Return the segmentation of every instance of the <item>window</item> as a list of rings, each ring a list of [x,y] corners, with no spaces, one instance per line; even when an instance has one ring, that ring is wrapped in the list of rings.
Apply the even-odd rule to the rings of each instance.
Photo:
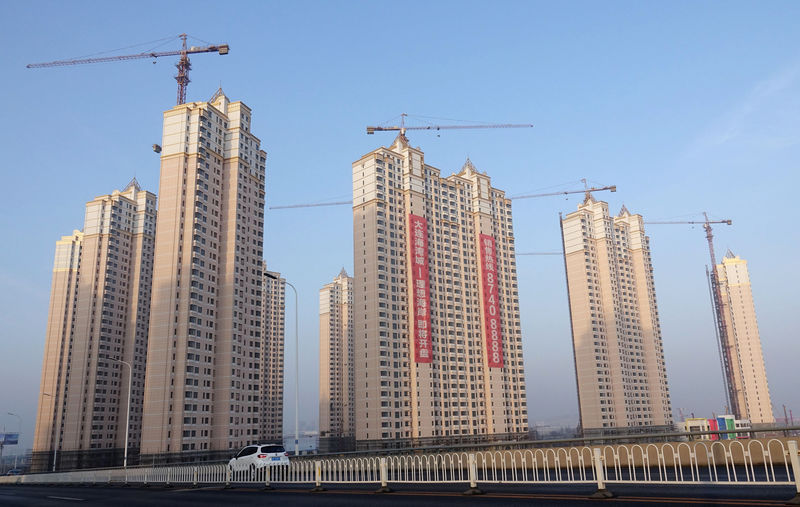
[[[255,446],[248,446],[243,449],[238,453],[236,457],[238,458],[248,456],[256,453],[259,447]]]

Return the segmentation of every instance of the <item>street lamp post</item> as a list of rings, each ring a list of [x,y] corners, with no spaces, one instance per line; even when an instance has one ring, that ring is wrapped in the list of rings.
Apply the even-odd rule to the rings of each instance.
[[[295,456],[299,456],[299,350],[298,327],[298,294],[296,288],[290,283],[284,280],[285,284],[293,289],[295,297],[295,443]],[[266,276],[274,280],[280,280],[277,276],[265,271]]]
[[[113,358],[106,356],[107,359],[121,363],[128,367],[129,371],[128,393],[127,398],[126,428],[125,433],[124,454],[123,467],[127,469],[128,447],[129,436],[130,416],[131,396],[132,374],[132,368],[131,364],[123,360]]]
[[[19,415],[9,412],[8,413],[8,414],[17,418],[19,423],[19,428],[17,438],[17,452],[15,453],[14,460],[14,469],[18,468],[17,467],[17,458],[19,450],[19,443],[21,432],[22,423],[22,419]]]

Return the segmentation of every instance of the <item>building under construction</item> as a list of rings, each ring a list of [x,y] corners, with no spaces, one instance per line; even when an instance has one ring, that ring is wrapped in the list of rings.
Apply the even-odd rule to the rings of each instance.
[[[720,298],[720,317],[723,321],[727,336],[727,350],[723,351],[724,355],[729,358],[730,382],[728,389],[729,402],[735,409],[736,419],[748,419],[753,424],[774,424],[775,420],[769,390],[747,265],[747,261],[728,251],[721,263],[715,266],[715,272]]]
[[[583,432],[607,434],[666,430],[672,427],[671,407],[650,253],[649,238],[645,235],[642,216],[630,213],[624,206],[617,217],[610,216],[607,203],[595,200],[589,192],[576,211],[561,219],[581,426]]]

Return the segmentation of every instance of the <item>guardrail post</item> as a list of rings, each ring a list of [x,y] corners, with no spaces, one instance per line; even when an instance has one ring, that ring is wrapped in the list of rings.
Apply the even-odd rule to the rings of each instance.
[[[227,489],[231,488],[231,480],[232,470],[231,466],[227,466],[226,468],[225,483],[224,488]]]
[[[605,480],[605,476],[603,464],[603,456],[600,448],[595,448],[593,451],[593,463],[598,490],[588,497],[594,499],[604,499],[613,498],[615,495],[606,488]]]
[[[326,490],[322,487],[321,480],[321,462],[318,460],[314,462],[315,470],[315,487],[310,491],[315,492],[320,492]]]
[[[198,486],[198,466],[194,466],[193,469],[193,488],[197,488]]]
[[[463,492],[464,495],[477,495],[484,494],[484,491],[483,491],[477,487],[477,481],[478,477],[477,468],[477,462],[476,455],[472,453],[468,455],[468,474],[470,485],[469,489]]]
[[[150,469],[146,467],[144,475],[143,487],[148,487],[148,477]]]
[[[791,440],[787,442],[789,450],[789,454],[793,476],[796,489],[796,495],[786,504],[791,505],[800,505],[800,454],[798,451],[798,444],[796,440]]]
[[[265,474],[265,480],[263,490],[269,490],[273,489],[270,484],[270,470],[271,468],[268,464],[265,468],[264,466]]]
[[[166,479],[165,488],[170,488],[172,487],[170,483],[172,467],[167,467],[167,472]]]
[[[394,491],[388,487],[388,470],[387,461],[386,457],[381,457],[379,467],[380,473],[381,487],[375,493],[390,493]]]

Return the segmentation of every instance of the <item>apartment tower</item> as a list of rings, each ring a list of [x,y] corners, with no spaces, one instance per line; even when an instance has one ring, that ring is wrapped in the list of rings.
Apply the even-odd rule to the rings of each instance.
[[[511,204],[503,191],[493,188],[489,176],[478,171],[468,159],[460,172],[442,179],[439,170],[425,163],[423,151],[411,147],[402,132],[389,148],[378,148],[353,163],[354,270],[353,291],[356,438],[358,447],[401,446],[428,440],[453,441],[480,440],[527,432],[528,426]]]
[[[325,452],[353,450],[355,442],[354,344],[353,313],[353,279],[343,268],[338,276],[319,291],[320,368],[319,373],[319,421],[320,451]]]
[[[645,234],[642,217],[630,213],[624,206],[617,217],[610,217],[607,203],[595,200],[589,193],[577,211],[566,215],[561,222],[573,340],[574,355],[581,425],[584,432],[649,431],[672,424],[671,409],[648,238]]]
[[[153,272],[153,286],[144,405],[144,425],[141,450],[144,460],[181,452],[228,455],[229,451],[259,439],[258,407],[262,323],[258,313],[262,309],[265,157],[258,138],[251,133],[251,110],[241,102],[231,102],[220,88],[209,101],[180,104],[164,113],[158,221]]]
[[[131,406],[129,448],[139,448],[141,421],[156,215],[156,195],[141,189],[134,178],[124,190],[98,197],[87,203],[83,231],[75,231],[56,243],[47,330],[34,443],[34,469],[50,471],[56,458],[58,469],[81,467],[119,465],[125,445],[127,407]],[[120,361],[124,361],[132,367],[132,371]],[[131,398],[127,398],[129,382]]]
[[[728,331],[731,363],[733,385],[729,387],[729,396],[735,396],[738,402],[739,411],[738,418],[750,420],[751,424],[771,424],[775,422],[770,396],[747,265],[747,261],[736,256],[729,250],[720,264],[715,267],[721,293],[722,313],[725,325]]]
[[[261,314],[262,326],[260,358],[262,367],[260,374],[260,393],[259,442],[282,443],[283,439],[284,360],[285,326],[285,297],[286,281],[276,272],[264,271],[263,282],[263,306]]]

